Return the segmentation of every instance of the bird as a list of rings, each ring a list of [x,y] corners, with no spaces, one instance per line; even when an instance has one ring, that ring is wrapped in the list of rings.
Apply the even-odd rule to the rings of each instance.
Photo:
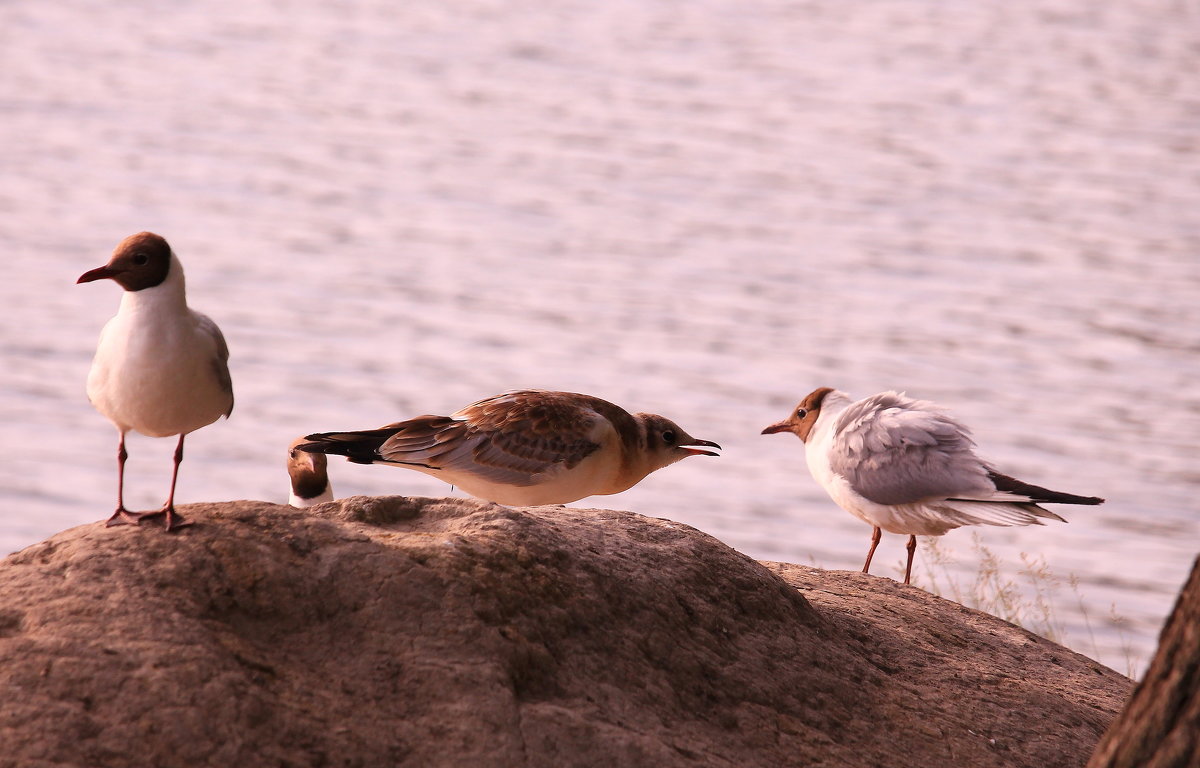
[[[822,386],[806,396],[786,419],[762,429],[762,434],[792,432],[805,443],[806,460],[812,475],[840,507],[873,527],[871,543],[862,572],[868,573],[873,554],[881,538],[881,530],[909,535],[904,583],[909,585],[917,535],[938,536],[963,525],[1043,525],[1046,519],[1067,522],[1062,517],[1038,505],[1042,503],[1098,505],[1105,499],[1049,490],[1005,475],[976,455],[969,429],[932,402],[909,398],[903,393],[887,391],[854,402],[845,392]]]
[[[425,415],[372,430],[312,434],[297,447],[303,451],[346,456],[350,462],[405,467],[442,479],[477,498],[513,507],[569,503],[589,496],[615,494],[631,488],[650,473],[693,455],[719,456],[708,448],[721,448],[714,442],[694,438],[664,416],[645,413],[632,414],[605,400],[584,394],[537,390],[518,390],[480,400],[448,416]]]
[[[234,397],[228,364],[229,350],[221,330],[210,318],[187,307],[184,273],[179,259],[162,235],[143,231],[121,240],[107,263],[78,277],[77,285],[110,278],[124,289],[117,314],[104,325],[87,379],[86,393],[93,406],[115,426],[119,432],[117,508],[105,525],[136,524],[143,520],[162,516],[168,532],[191,524],[174,509],[174,496],[186,435],[233,413]],[[127,434],[130,430],[152,437],[178,436],[169,495],[161,510],[138,514],[125,509],[123,494]]]
[[[328,501],[332,501],[334,497],[327,472],[327,459],[324,454],[301,451],[297,447],[308,440],[304,437],[295,439],[289,446],[287,465],[290,480],[289,505],[298,508],[305,508]]]

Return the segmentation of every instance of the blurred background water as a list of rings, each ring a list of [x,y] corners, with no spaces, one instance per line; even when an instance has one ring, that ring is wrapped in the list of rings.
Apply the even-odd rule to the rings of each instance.
[[[0,552],[15,551],[64,527],[106,518],[115,496],[115,430],[87,404],[83,384],[100,328],[119,303],[114,284],[73,285],[126,235],[146,228],[166,235],[186,265],[190,303],[219,322],[230,344],[237,404],[232,418],[190,436],[179,500],[286,499],[285,445],[306,431],[365,428],[424,413],[444,413],[507,388],[532,387],[590,392],[634,410],[660,412],[727,448],[721,459],[688,459],[619,496],[582,501],[685,521],[756,557],[859,569],[870,529],[835,507],[809,477],[796,439],[758,435],[812,388],[829,384],[859,396],[894,388],[944,404],[974,429],[982,454],[1007,473],[1061,490],[1107,497],[1104,507],[1060,509],[1071,523],[1026,529],[979,528],[981,543],[1000,557],[1003,578],[1023,582],[1021,552],[1043,559],[1064,585],[1049,595],[1068,644],[1124,672],[1141,670],[1200,544],[1200,159],[1200,3],[1168,0],[941,3],[934,0],[752,0],[390,3],[373,0],[174,3],[16,0],[0,6],[0,232],[8,266],[0,291],[0,417],[9,451],[0,466]],[[133,508],[157,508],[166,496],[173,441],[133,437],[127,484]],[[414,472],[331,462],[336,493],[444,495],[448,487]],[[981,554],[970,533],[953,531],[938,543],[958,560],[938,575],[970,584]],[[887,535],[876,558],[877,574],[901,573],[904,538]]]

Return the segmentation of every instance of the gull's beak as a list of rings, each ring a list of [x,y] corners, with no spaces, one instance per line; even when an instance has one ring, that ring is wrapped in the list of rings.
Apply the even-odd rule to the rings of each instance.
[[[705,450],[692,446],[705,446],[720,449],[721,447],[716,443],[711,441],[699,439],[692,439],[689,445],[679,447],[690,455],[718,456],[721,455],[713,451]]]
[[[319,476],[323,477],[327,476],[327,458],[324,454],[316,453],[302,452],[304,456],[308,459],[308,465],[313,473]]]
[[[111,279],[117,275],[119,271],[112,269],[109,265],[105,265],[86,272],[77,279],[77,284],[85,283],[103,279]]]
[[[786,421],[782,421],[766,427],[762,430],[761,434],[773,434],[788,431],[791,429],[791,425]]]

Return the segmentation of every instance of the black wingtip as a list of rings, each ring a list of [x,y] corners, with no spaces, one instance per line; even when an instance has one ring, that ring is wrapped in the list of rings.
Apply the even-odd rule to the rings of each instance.
[[[306,435],[303,442],[295,447],[309,453],[344,456],[354,463],[371,464],[379,459],[378,450],[395,431],[395,429],[383,429],[354,432],[338,432],[316,433]]]
[[[998,490],[1028,496],[1033,503],[1053,503],[1083,505],[1096,505],[1104,503],[1105,499],[1098,497],[1089,497],[1055,491],[1021,481],[998,472],[992,470],[987,474]]]
[[[1051,491],[1042,498],[1035,499],[1039,502],[1084,505],[1098,505],[1104,503],[1105,499],[1098,497],[1087,497]]]

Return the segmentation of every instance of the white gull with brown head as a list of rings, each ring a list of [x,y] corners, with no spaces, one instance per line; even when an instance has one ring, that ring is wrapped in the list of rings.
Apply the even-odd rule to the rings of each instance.
[[[221,331],[210,318],[187,307],[182,264],[163,237],[143,231],[120,242],[107,264],[80,275],[77,284],[110,278],[124,289],[117,314],[104,325],[87,381],[87,394],[94,407],[112,422],[119,432],[117,508],[106,525],[135,523],[147,518],[163,516],[168,531],[188,524],[174,509],[174,495],[186,435],[232,413],[234,398],[228,364],[229,351]],[[126,458],[125,437],[130,430],[152,437],[178,436],[170,492],[162,509],[147,513],[129,512],[123,504],[123,483]]]
[[[824,386],[807,395],[786,419],[765,428],[763,434],[791,432],[805,442],[806,461],[812,475],[840,507],[874,527],[863,573],[867,573],[882,531],[909,535],[905,584],[909,583],[917,535],[939,535],[963,525],[1008,526],[1042,524],[1043,519],[1065,520],[1038,504],[1043,503],[1096,505],[1104,500],[1049,490],[1002,474],[974,453],[974,443],[967,428],[934,404],[889,391],[853,402],[847,394]]]

